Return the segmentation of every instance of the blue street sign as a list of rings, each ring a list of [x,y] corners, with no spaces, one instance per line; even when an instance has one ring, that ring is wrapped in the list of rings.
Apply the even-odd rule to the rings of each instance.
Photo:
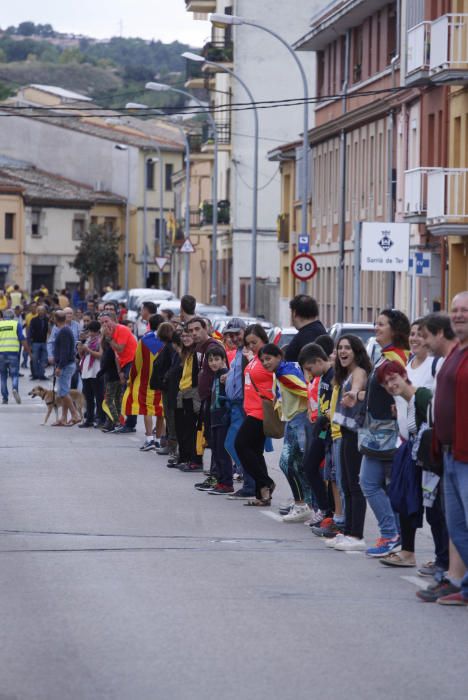
[[[431,253],[420,252],[416,252],[409,258],[409,270],[412,274],[413,270],[414,259],[416,261],[416,265],[415,272],[416,276],[431,276]]]
[[[298,252],[301,253],[308,253],[310,250],[310,243],[309,236],[307,235],[299,235],[298,238]]]

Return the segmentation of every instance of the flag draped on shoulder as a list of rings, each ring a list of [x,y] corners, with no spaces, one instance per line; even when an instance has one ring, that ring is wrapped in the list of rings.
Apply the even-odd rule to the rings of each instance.
[[[128,384],[122,400],[121,411],[123,415],[146,415],[159,416],[163,415],[161,392],[150,388],[150,382],[154,361],[164,345],[154,331],[149,331],[140,340],[137,347],[133,364],[129,376]]]
[[[307,399],[307,384],[300,366],[294,362],[281,362],[275,372],[278,383],[291,393],[299,397]]]

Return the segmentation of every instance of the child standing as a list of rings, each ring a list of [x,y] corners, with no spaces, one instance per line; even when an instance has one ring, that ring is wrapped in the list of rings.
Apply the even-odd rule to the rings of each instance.
[[[221,377],[228,372],[226,353],[222,345],[218,347],[213,347],[208,350],[206,355],[209,368],[214,375],[211,391],[210,414],[211,442],[217,483],[207,492],[213,495],[226,495],[234,492],[232,460],[225,448],[225,442],[229,426],[229,412],[224,383],[221,382]]]

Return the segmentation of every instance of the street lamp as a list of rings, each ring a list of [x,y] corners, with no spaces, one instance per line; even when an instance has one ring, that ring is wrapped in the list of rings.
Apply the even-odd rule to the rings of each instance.
[[[212,186],[213,218],[212,241],[212,263],[211,286],[210,299],[211,303],[216,303],[217,295],[217,233],[218,211],[217,178],[218,180],[218,131],[214,120],[211,114],[207,111],[207,116],[213,131],[214,145],[213,179]],[[202,101],[188,92],[168,85],[152,82],[145,84],[146,89],[152,90],[160,92],[172,91],[194,100],[201,108],[205,107]]]
[[[251,26],[264,31],[271,35],[281,42],[289,52],[293,58],[299,70],[303,86],[304,97],[303,114],[303,158],[302,171],[303,175],[302,188],[301,217],[301,235],[308,236],[307,217],[308,219],[307,205],[309,181],[308,152],[309,148],[308,139],[308,105],[309,95],[306,75],[303,67],[291,45],[279,34],[267,27],[252,20],[238,16],[219,13],[212,13],[209,18],[212,23],[216,26],[237,25],[244,25]],[[306,290],[306,283],[302,283],[302,291]]]
[[[253,201],[252,218],[251,271],[251,290],[250,297],[249,312],[252,317],[256,317],[256,299],[257,259],[257,233],[258,211],[258,167],[259,135],[258,112],[256,107],[254,98],[247,84],[233,71],[222,64],[207,60],[203,57],[191,52],[186,52],[181,55],[188,60],[204,63],[221,69],[230,75],[240,83],[246,92],[253,108],[254,120],[254,156],[253,179]]]
[[[120,151],[127,151],[127,190],[126,213],[125,224],[124,269],[124,285],[127,299],[128,299],[129,283],[129,215],[130,183],[130,151],[127,145],[121,144],[117,144],[113,147]]]

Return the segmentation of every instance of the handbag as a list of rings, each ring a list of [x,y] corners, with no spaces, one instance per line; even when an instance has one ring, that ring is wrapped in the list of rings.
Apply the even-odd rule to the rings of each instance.
[[[391,460],[397,449],[398,432],[397,421],[394,419],[377,419],[373,418],[367,409],[365,416],[363,426],[358,429],[358,449],[360,453],[366,456],[385,461]]]
[[[262,395],[257,388],[251,376],[250,378],[251,382],[254,389],[261,399],[262,400],[263,418],[263,431],[266,437],[274,438],[278,439],[284,437],[285,427],[285,422],[281,420],[279,409],[275,407],[274,401]]]

